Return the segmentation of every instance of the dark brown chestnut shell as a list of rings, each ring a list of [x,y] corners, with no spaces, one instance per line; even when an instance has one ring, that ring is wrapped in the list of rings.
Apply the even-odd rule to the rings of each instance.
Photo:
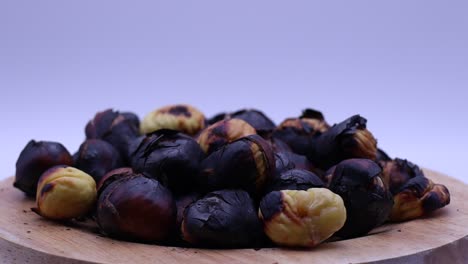
[[[61,143],[46,141],[37,141],[31,140],[21,152],[16,163],[16,168],[15,179],[13,186],[21,190],[27,195],[31,197],[35,197],[37,189],[37,184],[42,174],[48,169],[57,165],[65,165],[72,166],[73,162],[72,157],[66,148]]]

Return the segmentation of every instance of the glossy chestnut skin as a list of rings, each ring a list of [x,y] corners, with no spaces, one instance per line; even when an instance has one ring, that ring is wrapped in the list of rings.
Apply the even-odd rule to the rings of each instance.
[[[305,156],[301,155],[291,152],[275,152],[274,157],[275,155],[275,175],[278,175],[285,171],[293,169],[301,169],[311,171],[318,174],[320,176],[322,172],[318,173],[315,167]]]
[[[312,162],[324,170],[326,170],[344,160],[354,158],[360,158],[376,160],[377,150],[377,141],[366,127],[367,120],[359,115],[355,115],[338,124],[336,124],[318,137],[316,139],[307,155]]]
[[[102,233],[108,236],[124,240],[149,243],[163,243],[169,236],[174,227],[176,219],[176,206],[171,192],[155,179],[148,178],[141,175],[136,174],[132,176],[119,179],[113,182],[105,188],[99,197],[97,207],[96,220]]]
[[[97,184],[96,187],[98,196],[100,195],[105,188],[113,182],[119,179],[131,176],[135,174],[132,168],[128,167],[122,167],[110,171],[103,176]]]
[[[232,118],[236,118],[241,119],[248,123],[253,127],[254,127],[259,135],[264,136],[268,135],[269,134],[274,130],[276,126],[272,120],[266,116],[263,112],[256,109],[243,109],[233,113],[230,115]]]
[[[78,152],[76,154],[74,161],[74,166],[79,169],[87,173],[93,177],[96,182],[99,182],[104,175],[108,172],[114,169],[124,166],[124,164],[117,149],[116,149],[109,143],[105,141],[97,139],[88,139],[80,145]]]
[[[265,184],[273,177],[275,166],[274,156],[270,146],[263,138],[258,135],[252,135],[237,140],[230,143],[207,156],[201,163],[201,169],[199,177],[199,181],[201,188],[205,191],[210,191],[222,189],[242,189],[247,191],[255,198],[261,195]]]
[[[231,142],[243,137],[256,134],[256,129],[243,120],[234,118],[235,119],[230,119],[222,120],[211,125],[201,131],[197,138],[197,141],[204,152],[208,154]]]
[[[371,230],[386,221],[392,209],[393,203],[393,198],[387,186],[381,178],[382,171],[380,166],[372,160],[364,159],[348,159],[337,164],[332,176],[329,189],[343,198],[347,213],[347,219],[344,227],[337,232],[336,235],[345,238],[349,238],[361,236],[366,234]]]
[[[272,133],[272,137],[279,139],[288,144],[292,151],[298,154],[305,155],[310,152],[310,150],[316,139],[318,137],[327,130],[328,130],[329,126],[326,122],[322,113],[318,111],[307,108],[299,118],[289,118],[284,120]]]
[[[139,129],[136,125],[135,115],[126,113],[122,115],[120,112],[108,109],[96,114],[92,120],[87,123],[85,130],[87,140],[88,139],[101,139],[113,145],[119,152],[124,162],[128,162],[128,153],[130,144],[139,136]]]
[[[139,128],[140,126],[140,120],[138,116],[134,113],[130,112],[121,112],[121,115],[123,115],[125,119],[135,127]]]
[[[273,191],[290,190],[307,190],[311,188],[320,188],[324,187],[323,181],[314,173],[306,170],[300,169],[293,169],[282,172],[281,174],[276,176],[267,184],[265,194]]]
[[[193,245],[198,246],[217,248],[241,248],[257,246],[264,240],[261,224],[257,216],[257,211],[252,200],[247,192],[240,190],[220,190],[208,194],[202,198],[191,204],[185,210],[182,225],[182,231],[183,239]]]
[[[16,163],[16,168],[15,179],[13,186],[19,189],[32,198],[36,195],[37,188],[37,184],[41,175],[50,168],[57,165],[72,165],[73,161],[72,157],[66,148],[61,144],[56,142],[42,141],[38,141],[30,140],[20,154]]]
[[[193,138],[178,131],[163,129],[154,132],[138,139],[132,144],[130,154],[132,167],[136,173],[144,173],[160,181],[173,192],[178,194],[192,191],[196,183],[196,178],[199,172],[200,164],[205,155],[201,148]]]

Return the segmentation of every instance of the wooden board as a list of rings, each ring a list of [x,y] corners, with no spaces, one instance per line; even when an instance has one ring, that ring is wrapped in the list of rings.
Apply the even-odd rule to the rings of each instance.
[[[468,186],[459,181],[435,172],[426,170],[427,176],[436,182],[445,184],[449,188],[451,195],[451,204],[426,218],[398,224],[389,224],[372,231],[370,235],[354,239],[325,243],[311,250],[269,248],[265,249],[221,250],[192,249],[160,246],[117,241],[99,235],[95,227],[85,224],[68,226],[43,219],[29,210],[34,204],[32,200],[28,199],[18,190],[12,187],[12,178],[0,182],[0,258],[5,263],[130,263],[299,263],[364,263],[368,262],[391,263],[468,263],[468,206],[463,202],[468,200]]]

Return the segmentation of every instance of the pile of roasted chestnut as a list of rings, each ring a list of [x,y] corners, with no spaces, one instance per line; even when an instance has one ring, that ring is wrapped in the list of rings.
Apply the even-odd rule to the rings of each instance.
[[[165,245],[226,248],[270,247],[276,245],[298,247],[312,247],[333,236],[343,239],[361,236],[386,222],[405,221],[424,216],[450,203],[450,194],[445,186],[433,183],[418,166],[406,160],[392,159],[377,147],[377,140],[366,127],[366,119],[357,114],[331,127],[320,112],[308,108],[298,117],[287,119],[277,126],[263,112],[252,109],[220,114],[208,120],[194,107],[187,105],[173,105],[158,109],[148,114],[142,121],[133,113],[108,110],[97,113],[85,128],[86,139],[72,156],[64,146],[57,142],[30,141],[21,153],[16,164],[16,175],[14,186],[36,199],[36,207],[32,209],[43,217],[54,220],[91,219],[96,222],[102,234],[118,239]]]

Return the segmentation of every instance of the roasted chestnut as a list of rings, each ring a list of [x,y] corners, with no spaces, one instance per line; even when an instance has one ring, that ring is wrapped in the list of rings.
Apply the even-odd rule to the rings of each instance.
[[[141,123],[140,129],[143,134],[147,134],[162,129],[168,129],[180,131],[189,135],[194,135],[196,134],[205,127],[205,118],[202,112],[194,107],[189,105],[178,104],[163,107],[151,112],[145,116]]]
[[[19,189],[29,196],[34,197],[36,194],[38,181],[41,175],[48,169],[56,165],[72,165],[73,161],[72,157],[66,148],[61,144],[56,142],[42,141],[37,141],[31,140],[21,152],[16,163],[16,170],[15,179],[13,186]]]
[[[101,196],[100,195],[105,188],[113,182],[121,178],[128,177],[134,175],[133,169],[129,167],[121,167],[123,168],[118,168],[110,171],[103,176],[97,184],[97,188],[96,186],[98,196]]]
[[[342,200],[339,196],[324,188],[312,188],[307,190],[293,190],[273,191],[268,194],[261,200],[258,214],[263,223],[265,234],[275,243],[283,246],[298,247],[314,247],[331,236],[344,225],[346,218],[346,210]]]
[[[225,119],[229,119],[231,118],[230,114],[229,114],[225,112],[221,112],[223,113],[219,113],[212,117],[207,119],[206,122],[209,125],[211,125],[217,122]]]
[[[316,139],[307,156],[316,165],[325,170],[345,159],[356,158],[362,158],[374,160],[376,159],[377,151],[377,142],[371,133],[371,132],[366,129],[366,124],[367,120],[359,115],[355,115],[338,124],[335,125],[318,137]]]
[[[309,153],[316,138],[326,131],[329,127],[324,118],[321,112],[310,109],[306,109],[301,117],[297,118],[289,118],[283,121],[273,132],[272,136],[281,140],[290,146],[293,152],[303,155]]]
[[[134,125],[132,126],[139,128],[140,126],[140,120],[138,116],[134,113],[130,112],[122,112],[121,115],[123,115],[125,119],[126,120],[130,123]]]
[[[252,135],[234,141],[215,151],[206,157],[201,164],[201,171],[199,177],[200,186],[206,191],[233,188],[246,190],[255,198],[261,194],[266,183],[273,177],[275,166],[274,156],[270,146],[263,138],[258,135]]]
[[[275,128],[276,127],[273,121],[269,118],[262,112],[258,110],[254,109],[245,109],[234,112],[230,115],[232,118],[236,118],[241,119],[250,124],[256,130],[259,135],[264,136],[265,136],[272,132]]]
[[[202,131],[198,137],[197,141],[205,153],[210,153],[218,149],[226,144],[243,137],[250,135],[256,134],[256,130],[250,125],[246,122],[240,119],[228,119],[226,120],[222,120],[211,125]]]
[[[199,172],[200,163],[204,156],[204,153],[196,141],[187,135],[174,130],[162,129],[135,140],[131,147],[130,154],[132,166],[135,172],[147,174],[157,179],[170,188],[170,190],[178,194],[192,191],[196,182],[196,177]]]
[[[85,130],[87,140],[88,139],[101,139],[113,145],[120,153],[122,159],[126,162],[128,162],[128,156],[129,146],[139,135],[138,127],[136,125],[135,116],[127,114],[121,114],[120,112],[110,109],[100,112],[98,112],[92,120],[87,123]]]
[[[221,248],[238,248],[258,246],[264,240],[261,224],[257,216],[257,211],[252,200],[247,192],[240,190],[220,190],[208,194],[201,199],[189,205],[185,210],[182,225],[182,231],[183,239],[193,245],[199,246]]]
[[[38,183],[36,201],[36,208],[33,208],[33,211],[46,218],[57,220],[65,220],[85,216],[94,206],[96,199],[96,184],[93,178],[84,172],[75,168],[63,165],[57,165],[44,172],[40,178]]]
[[[379,148],[377,148],[376,159],[377,162],[383,162],[390,161],[392,160],[388,154],[386,152]]]
[[[276,176],[269,182],[267,184],[265,193],[268,193],[272,191],[289,190],[307,190],[311,188],[317,188],[324,187],[323,181],[314,173],[306,170],[300,169],[292,169],[283,172]]]
[[[171,192],[156,180],[136,174],[135,175],[121,178],[113,182],[105,188],[99,197],[97,207],[96,221],[102,233],[108,236],[124,240],[153,243],[160,243],[165,241],[169,236],[174,227],[176,219],[176,206]]]
[[[278,175],[285,171],[293,169],[301,169],[311,171],[316,171],[316,169],[310,161],[305,156],[301,155],[291,152],[277,152],[274,154],[275,158],[275,166],[276,170],[275,174]]]
[[[105,141],[97,139],[88,139],[80,145],[80,146],[74,161],[74,166],[79,169],[87,173],[93,177],[96,182],[99,182],[104,175],[108,172],[114,169],[122,167],[124,164],[122,160],[118,151],[109,143]]]
[[[405,221],[421,217],[426,215],[449,204],[450,202],[450,194],[448,190],[444,185],[438,184],[434,184],[430,179],[426,178],[422,170],[416,165],[406,160],[397,158],[392,161],[384,162],[383,179],[387,182],[394,197],[394,205],[390,217],[390,221]]]
[[[384,222],[388,217],[392,209],[393,203],[393,198],[387,186],[381,178],[381,168],[378,164],[371,160],[365,159],[349,159],[343,161],[336,165],[331,178],[329,189],[343,198],[347,213],[347,219],[345,225],[335,234],[343,238],[350,238],[365,235],[371,230]]]

